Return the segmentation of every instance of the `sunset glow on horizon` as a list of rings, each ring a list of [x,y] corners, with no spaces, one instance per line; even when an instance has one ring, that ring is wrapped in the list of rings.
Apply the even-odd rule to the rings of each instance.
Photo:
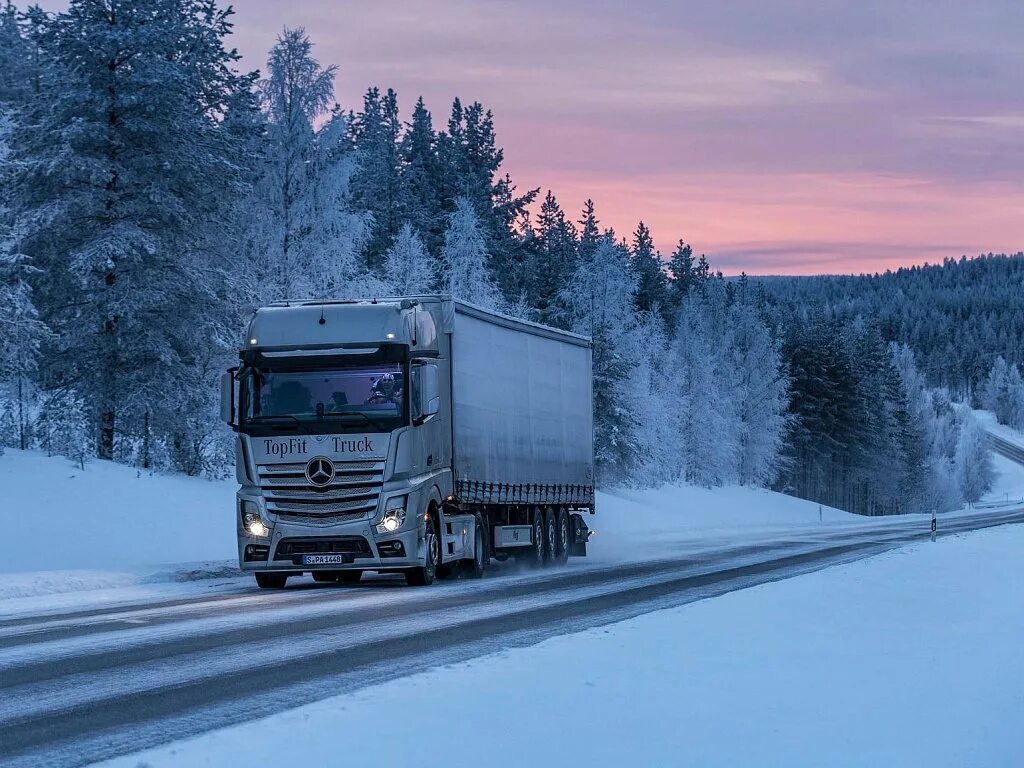
[[[505,165],[519,189],[551,189],[573,220],[588,197],[594,200],[601,223],[628,237],[641,218],[651,229],[662,254],[670,254],[680,236],[727,274],[793,274],[865,272],[986,252],[1017,252],[1024,246],[1024,54],[1019,45],[1024,9],[1012,2],[956,7],[929,3],[849,3],[785,0],[779,3],[647,0],[631,4],[574,1],[554,5],[533,0],[425,0],[360,3],[313,0],[284,4],[267,0],[236,2],[236,40],[246,69],[263,68],[266,52],[284,25],[306,27],[321,63],[338,65],[336,96],[343,109],[359,109],[363,91],[373,85],[397,90],[404,120],[422,94],[438,128],[444,126],[453,96],[492,108]]]

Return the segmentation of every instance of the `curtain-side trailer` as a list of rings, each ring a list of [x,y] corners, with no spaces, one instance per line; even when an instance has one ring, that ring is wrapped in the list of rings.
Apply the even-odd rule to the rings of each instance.
[[[585,554],[590,531],[587,519],[594,511],[591,364],[591,344],[585,337],[508,317],[442,295],[351,301],[286,301],[255,311],[236,366],[222,378],[222,416],[236,430],[237,518],[239,562],[265,588],[282,588],[290,575],[309,573],[318,581],[355,582],[367,571],[403,573],[409,584],[423,585],[456,571],[478,578],[492,559],[521,558],[541,566]]]

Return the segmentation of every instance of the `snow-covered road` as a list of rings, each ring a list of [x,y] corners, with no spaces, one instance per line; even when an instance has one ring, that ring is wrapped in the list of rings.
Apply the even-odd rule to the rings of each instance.
[[[279,593],[261,593],[235,580],[221,588],[140,604],[15,616],[0,621],[0,761],[7,765],[80,765],[258,716],[446,663],[704,598],[868,556],[929,535],[926,521],[916,517],[854,525],[795,530],[743,543],[681,545],[676,555],[643,563],[573,563],[565,569],[539,572],[497,568],[482,582],[447,582],[428,590],[395,589],[402,582],[380,577],[355,587],[310,586]],[[943,518],[940,535],[1024,521],[1024,507]]]

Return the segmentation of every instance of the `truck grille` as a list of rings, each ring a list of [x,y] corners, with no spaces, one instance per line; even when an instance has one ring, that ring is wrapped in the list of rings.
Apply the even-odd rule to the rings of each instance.
[[[366,538],[359,536],[345,536],[343,537],[319,538],[310,537],[282,539],[278,544],[275,551],[274,560],[281,560],[304,554],[350,554],[357,558],[372,557],[372,552]]]
[[[321,488],[310,484],[305,475],[306,463],[268,464],[258,466],[260,488],[267,501],[268,510],[285,520],[322,525],[328,525],[364,518],[376,509],[383,483],[384,461],[364,461],[335,462],[335,476],[332,482]]]

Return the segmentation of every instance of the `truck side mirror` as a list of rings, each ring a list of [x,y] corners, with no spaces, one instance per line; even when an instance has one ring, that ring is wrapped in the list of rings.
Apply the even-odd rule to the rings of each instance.
[[[424,363],[418,367],[419,389],[419,421],[421,422],[427,418],[438,413],[440,406],[440,398],[438,368],[435,363]]]
[[[221,418],[229,427],[236,428],[235,413],[235,373],[237,369],[230,369],[222,374],[220,382],[221,394]]]

